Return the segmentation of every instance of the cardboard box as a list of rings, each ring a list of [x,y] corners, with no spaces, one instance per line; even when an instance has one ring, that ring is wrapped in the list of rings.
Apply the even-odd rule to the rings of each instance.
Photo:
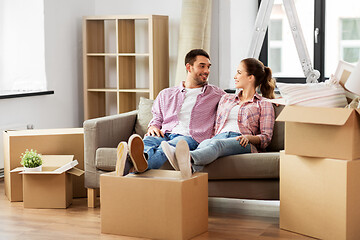
[[[106,233],[155,239],[188,239],[207,231],[208,225],[208,178],[207,173],[195,173],[192,178],[185,180],[181,179],[181,175],[179,171],[160,170],[150,170],[142,174],[130,174],[124,177],[115,175],[115,172],[100,175],[100,182],[101,218],[101,232]]]
[[[360,109],[336,108],[302,107],[297,106],[286,106],[277,118],[277,121],[285,121],[285,150],[286,154],[301,155],[301,156],[320,157],[340,159],[348,160],[352,160],[360,158],[360,131],[359,127],[360,123],[359,113]]]
[[[74,156],[72,155],[43,155],[43,166],[41,172],[26,172],[22,170],[25,168],[16,168],[10,172],[22,175],[23,183],[23,200],[25,208],[67,208],[72,202],[73,195],[72,180],[72,175],[80,176],[85,172],[74,167],[78,164],[77,160],[73,160]]]
[[[283,150],[280,154],[280,228],[317,238],[338,240],[345,239],[360,239],[360,229],[358,225],[360,221],[360,160],[350,161],[325,158],[318,158],[304,157],[285,154]]]
[[[13,202],[23,200],[22,183],[22,176],[17,173],[11,173],[10,170],[21,166],[20,161],[21,153],[24,153],[26,149],[36,149],[38,153],[45,155],[74,155],[74,157],[79,163],[77,167],[80,169],[84,170],[84,143],[83,128],[69,128],[67,129],[47,129],[33,130],[7,131],[3,132],[4,144],[4,170],[5,192],[8,199]],[[86,197],[87,192],[84,186],[84,176],[75,178],[73,182],[73,191],[74,197]]]

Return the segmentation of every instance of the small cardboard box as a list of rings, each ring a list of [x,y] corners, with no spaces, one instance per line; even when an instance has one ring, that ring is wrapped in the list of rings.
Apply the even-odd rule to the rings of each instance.
[[[115,172],[100,175],[100,182],[101,218],[101,232],[105,233],[147,238],[156,239],[188,239],[207,231],[208,227],[208,177],[207,173],[195,173],[192,178],[186,180],[182,179],[179,171],[159,170],[150,170],[142,174],[131,174],[124,176],[116,176]]]
[[[41,172],[25,172],[23,168],[17,168],[11,171],[13,173],[17,173],[22,175],[23,183],[23,200],[25,208],[67,208],[72,202],[73,194],[72,175],[81,176],[84,171],[73,167],[78,164],[77,160],[73,160],[74,156],[72,155],[44,155],[42,156],[44,163]]]
[[[359,205],[360,201],[360,160],[350,161],[326,158],[317,158],[288,155],[283,150],[280,154],[280,228],[317,238],[338,240],[345,239],[360,239],[360,229],[358,225],[360,221],[360,209]]]
[[[38,153],[45,155],[74,155],[74,157],[80,163],[76,166],[80,169],[84,170],[84,143],[83,128],[63,128],[59,129],[43,129],[31,130],[9,131],[3,131],[4,149],[4,171],[5,193],[8,199],[12,202],[23,201],[22,182],[22,176],[17,173],[11,172],[11,170],[20,166],[20,160],[21,153],[24,153],[26,149],[36,149]],[[74,197],[86,197],[87,190],[84,186],[84,176],[81,176],[73,180]]]
[[[319,157],[352,160],[360,158],[360,131],[359,126],[360,124],[359,109],[337,108],[304,107],[298,106],[286,106],[277,118],[277,121],[285,121],[285,150],[286,154],[290,154],[313,157]]]

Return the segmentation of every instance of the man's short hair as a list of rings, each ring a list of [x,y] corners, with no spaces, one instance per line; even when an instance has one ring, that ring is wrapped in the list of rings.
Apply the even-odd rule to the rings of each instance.
[[[202,49],[194,49],[187,53],[187,54],[185,58],[185,66],[188,62],[191,65],[193,65],[196,60],[196,57],[200,55],[205,57],[209,59],[210,60],[209,54],[204,50]]]

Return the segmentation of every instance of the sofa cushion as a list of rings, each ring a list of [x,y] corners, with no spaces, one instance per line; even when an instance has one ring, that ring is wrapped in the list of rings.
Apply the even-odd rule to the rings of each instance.
[[[115,169],[117,157],[117,152],[116,148],[98,148],[96,151],[95,165],[97,169],[105,171],[114,171]]]
[[[139,107],[138,111],[137,118],[135,125],[135,133],[139,134],[140,136],[144,136],[147,131],[148,125],[151,120],[153,116],[151,112],[152,107],[154,100],[149,99],[142,97],[140,97]]]
[[[272,178],[276,179],[279,178],[279,163],[280,155],[279,151],[274,153],[255,153],[232,155],[220,158],[210,164],[205,166],[202,172],[206,172],[209,174],[208,178],[212,180],[237,179],[267,179]]]

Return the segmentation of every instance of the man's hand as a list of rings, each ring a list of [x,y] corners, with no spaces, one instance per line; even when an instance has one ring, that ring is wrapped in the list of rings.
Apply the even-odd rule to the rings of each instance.
[[[164,137],[164,133],[158,128],[154,126],[150,126],[148,129],[147,134],[146,132],[145,136],[153,136]]]
[[[249,142],[249,138],[248,140],[247,135],[242,135],[237,137],[236,136],[236,140],[238,140],[240,145],[242,145],[243,147],[247,147],[246,146]]]

